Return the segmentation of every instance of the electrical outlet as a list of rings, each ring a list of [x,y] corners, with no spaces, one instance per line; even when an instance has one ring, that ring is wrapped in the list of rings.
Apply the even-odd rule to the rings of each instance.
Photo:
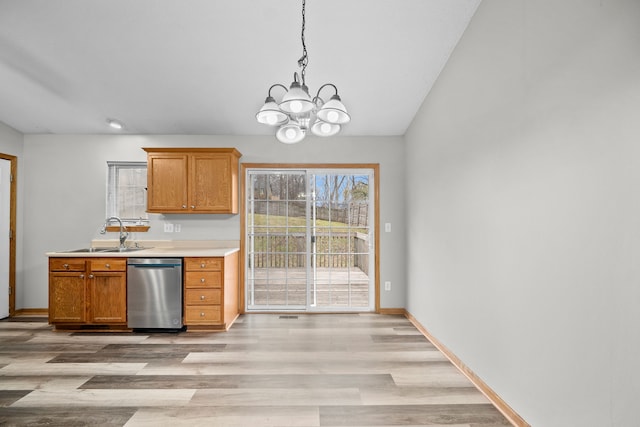
[[[181,232],[181,224],[174,224],[174,232],[178,233]]]
[[[170,223],[165,223],[164,226],[164,232],[167,233],[172,233],[174,230],[174,225]]]
[[[385,281],[384,285],[385,291],[391,291],[391,281]]]

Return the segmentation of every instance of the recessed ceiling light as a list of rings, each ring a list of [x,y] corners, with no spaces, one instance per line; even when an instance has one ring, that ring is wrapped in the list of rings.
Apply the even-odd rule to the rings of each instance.
[[[124,127],[122,123],[116,120],[112,119],[108,119],[107,122],[110,127],[117,130],[122,130],[123,128]]]

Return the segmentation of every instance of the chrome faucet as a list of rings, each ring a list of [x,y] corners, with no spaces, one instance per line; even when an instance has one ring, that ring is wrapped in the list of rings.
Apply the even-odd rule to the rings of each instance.
[[[106,228],[110,221],[114,220],[119,222],[120,227],[119,234],[119,243],[120,241],[119,248],[121,250],[126,249],[125,243],[127,238],[128,238],[129,234],[126,230],[126,228],[123,224],[122,220],[118,217],[113,216],[106,219],[106,220],[100,231],[101,235],[106,233]]]

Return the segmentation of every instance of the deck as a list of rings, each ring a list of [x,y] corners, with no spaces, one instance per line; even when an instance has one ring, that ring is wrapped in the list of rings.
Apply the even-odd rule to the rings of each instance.
[[[253,272],[253,293],[250,285],[247,293],[250,301],[250,309],[262,310],[267,309],[297,309],[306,307],[307,289],[307,272],[305,268],[255,268]],[[351,309],[363,310],[369,306],[369,276],[357,267],[347,268],[323,268],[316,268],[315,293],[313,288],[310,297],[315,299],[315,308],[321,310],[347,311]],[[251,273],[249,273],[248,281],[251,286]]]

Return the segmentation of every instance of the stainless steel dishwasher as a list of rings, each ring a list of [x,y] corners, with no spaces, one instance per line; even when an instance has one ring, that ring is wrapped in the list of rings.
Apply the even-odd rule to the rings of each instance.
[[[127,264],[127,309],[128,327],[135,329],[179,329],[183,328],[182,313],[183,302],[182,279],[182,266],[183,260],[179,258],[129,258]]]

